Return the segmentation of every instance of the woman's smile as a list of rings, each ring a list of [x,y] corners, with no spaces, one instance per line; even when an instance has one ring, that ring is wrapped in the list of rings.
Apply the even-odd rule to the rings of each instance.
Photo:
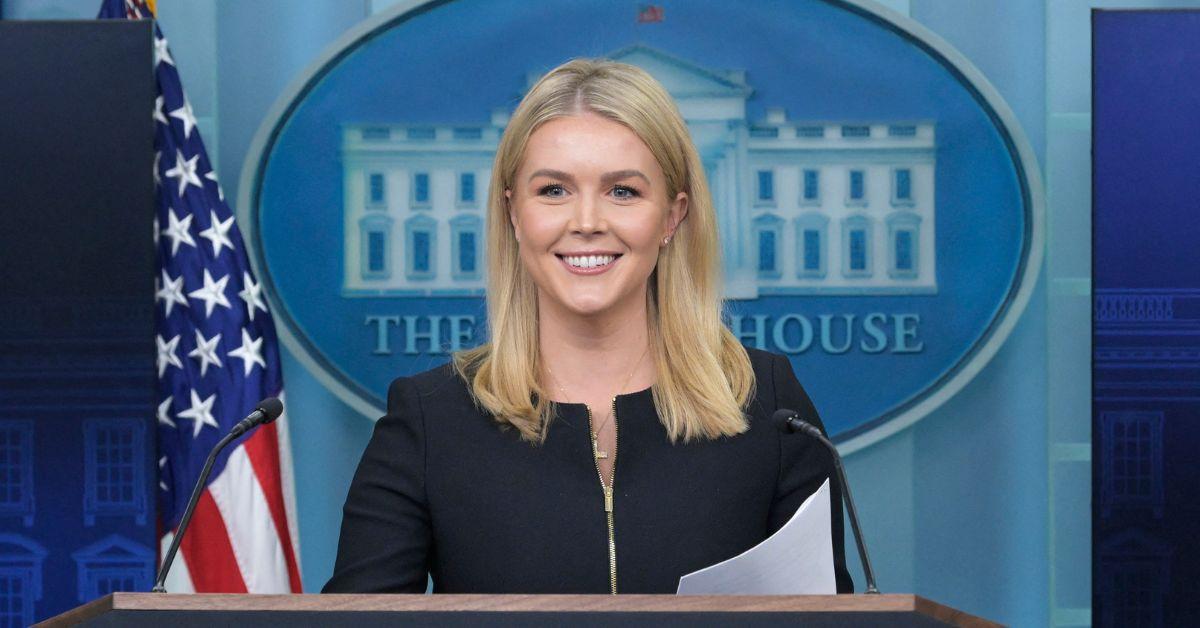
[[[621,256],[620,254],[606,253],[588,253],[555,254],[569,272],[579,275],[597,275],[609,271]]]

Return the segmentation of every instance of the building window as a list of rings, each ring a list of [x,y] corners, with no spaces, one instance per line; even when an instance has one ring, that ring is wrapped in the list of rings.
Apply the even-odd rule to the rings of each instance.
[[[368,177],[368,205],[378,208],[384,207],[386,203],[386,195],[385,178],[382,173],[371,173]]]
[[[431,127],[415,127],[406,129],[406,136],[408,140],[434,140],[436,137],[436,129]]]
[[[758,170],[756,174],[757,176],[756,196],[757,204],[773,204],[774,200],[774,172],[771,170]]]
[[[386,250],[386,234],[379,231],[372,231],[368,233],[368,271],[372,273],[378,273],[383,271],[385,267],[386,258],[385,254]]]
[[[802,138],[823,138],[825,135],[825,128],[822,126],[801,126],[796,128],[796,136]]]
[[[146,522],[146,497],[143,453],[144,449],[144,422],[134,419],[90,419],[84,422],[85,444],[84,475],[84,525],[94,525],[97,516],[118,515],[133,515],[140,526]]]
[[[0,515],[21,517],[24,527],[30,527],[34,524],[35,505],[33,481],[32,451],[33,441],[33,422],[24,420],[0,422]]]
[[[843,138],[869,138],[871,134],[869,125],[846,125],[841,127],[841,134]]]
[[[850,169],[848,175],[847,204],[858,205],[866,204],[866,190],[865,171],[861,169]]]
[[[820,200],[820,174],[818,169],[802,169],[802,181],[801,200],[803,204],[819,204]]]
[[[1163,601],[1169,589],[1169,577],[1172,549],[1167,543],[1150,536],[1140,529],[1134,528],[1112,535],[1100,541],[1097,549],[1101,579],[1098,583],[1097,626],[1164,626],[1162,614]]]
[[[798,217],[795,221],[799,257],[797,267],[797,276],[803,278],[820,278],[825,276],[826,268],[828,217],[822,214],[811,212]]]
[[[851,216],[843,221],[843,274],[848,277],[866,277],[872,275],[871,234],[871,220],[863,216]]]
[[[479,217],[474,214],[464,214],[456,217],[450,221],[452,249],[452,272],[454,280],[477,280],[480,276],[480,239],[481,222]]]
[[[892,193],[892,201],[893,205],[913,205],[912,177],[912,170],[908,168],[897,168],[893,170]]]
[[[764,279],[778,279],[781,275],[781,245],[784,220],[768,213],[757,217],[753,221],[753,226],[755,237],[758,278]]]
[[[890,215],[887,220],[889,249],[889,274],[892,278],[901,279],[915,279],[919,273],[920,242],[919,238],[921,217],[910,212],[901,212]]]
[[[390,129],[389,127],[366,127],[362,129],[361,134],[363,140],[374,141],[380,141],[389,140],[391,136]]]
[[[436,221],[425,214],[412,217],[405,223],[406,237],[406,274],[409,279],[414,280],[432,279],[436,273]]]
[[[458,189],[458,202],[460,206],[476,206],[476,177],[474,172],[463,172],[459,174]]]
[[[453,138],[456,140],[478,140],[482,138],[482,129],[478,127],[463,127],[453,129]]]
[[[1113,508],[1152,508],[1155,517],[1161,517],[1163,508],[1162,456],[1162,429],[1164,414],[1160,411],[1112,411],[1101,413],[1104,455],[1102,469],[1101,499],[1103,514],[1107,517]]]
[[[413,173],[412,180],[412,206],[415,208],[427,208],[430,204],[430,174],[423,172]]]
[[[755,126],[750,128],[749,135],[753,138],[777,138],[779,135],[779,131],[777,127],[761,127]]]
[[[363,279],[372,280],[385,279],[391,277],[391,256],[390,245],[393,219],[389,216],[380,214],[370,214],[359,221],[359,225],[362,249],[360,260],[361,275]]]
[[[34,618],[34,603],[42,598],[43,562],[48,552],[36,542],[17,535],[9,534],[0,534],[0,626],[25,626],[32,625]]]
[[[890,125],[888,128],[888,133],[889,137],[915,137],[917,133],[917,127],[914,125]]]

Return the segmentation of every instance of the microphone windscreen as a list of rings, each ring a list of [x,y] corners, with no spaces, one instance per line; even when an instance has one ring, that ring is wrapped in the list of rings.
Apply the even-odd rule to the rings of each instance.
[[[789,420],[797,414],[793,411],[788,409],[780,408],[772,416],[772,421],[781,432],[787,433],[791,433],[795,431]]]
[[[256,407],[257,410],[261,410],[265,415],[262,423],[269,423],[277,419],[283,413],[283,403],[277,398],[272,397],[262,400]]]

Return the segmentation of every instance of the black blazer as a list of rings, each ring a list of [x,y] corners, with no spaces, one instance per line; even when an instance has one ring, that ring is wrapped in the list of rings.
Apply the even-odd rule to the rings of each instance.
[[[543,445],[524,443],[514,429],[504,429],[474,404],[466,383],[447,366],[393,381],[388,393],[388,414],[378,422],[355,475],[346,500],[335,569],[323,592],[424,592],[430,572],[436,593],[610,593],[608,533],[602,488],[592,454],[586,410],[582,404],[561,404]],[[785,357],[749,349],[757,384],[749,409],[750,429],[737,437],[672,445],[657,416],[650,389],[617,397],[617,442],[613,511],[618,593],[675,593],[680,576],[737,555],[774,533],[827,477],[831,480],[833,548],[838,592],[851,592],[853,586],[845,564],[841,492],[830,454],[810,437],[780,434],[769,418],[778,407],[793,408],[823,429],[816,412]]]

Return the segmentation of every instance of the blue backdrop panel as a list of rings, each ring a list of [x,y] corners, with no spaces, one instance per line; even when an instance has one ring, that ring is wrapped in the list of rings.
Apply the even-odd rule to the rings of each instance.
[[[154,300],[153,197],[152,52],[150,23],[0,22],[0,177],[0,625],[26,625],[114,590],[149,590],[154,563]]]
[[[1200,458],[1200,278],[1200,215],[1196,204],[1200,189],[1200,11],[1095,12],[1093,16],[1094,154],[1093,568],[1094,616],[1097,626],[1200,625],[1200,602],[1193,590],[1200,577],[1200,537],[1195,533],[1200,514]]]

